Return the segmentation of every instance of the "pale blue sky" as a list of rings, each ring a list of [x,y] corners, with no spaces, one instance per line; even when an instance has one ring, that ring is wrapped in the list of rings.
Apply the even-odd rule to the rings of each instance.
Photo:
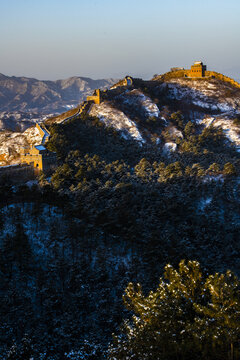
[[[0,0],[0,73],[8,75],[25,76],[51,80],[75,76],[88,76],[93,78],[120,77],[128,74],[149,79],[153,74],[165,72],[172,66],[183,66],[188,69],[194,60],[203,60],[207,65],[209,69],[218,71],[240,80],[240,0],[234,0],[119,0]]]

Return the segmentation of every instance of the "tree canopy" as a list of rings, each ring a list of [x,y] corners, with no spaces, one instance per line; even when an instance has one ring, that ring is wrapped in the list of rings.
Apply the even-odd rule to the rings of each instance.
[[[200,265],[197,261],[186,261],[182,260],[179,264],[179,270],[170,265],[166,265],[164,277],[160,278],[159,287],[145,296],[140,284],[134,285],[130,282],[123,297],[125,306],[133,314],[130,320],[125,320],[122,329],[122,333],[118,336],[114,336],[114,342],[110,349],[110,359],[156,359],[185,359],[225,359],[239,359],[240,317],[240,283],[237,277],[229,270],[224,274],[217,273],[210,275],[201,270]]]

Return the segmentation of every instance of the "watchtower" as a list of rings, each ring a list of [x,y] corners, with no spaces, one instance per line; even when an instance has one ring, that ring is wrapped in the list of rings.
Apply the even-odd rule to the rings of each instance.
[[[127,86],[132,86],[133,84],[133,78],[130,76],[126,76],[124,80],[124,85]]]
[[[47,152],[46,148],[42,145],[38,145],[30,148],[27,148],[21,149],[21,163],[25,163],[33,165],[34,167],[40,169],[38,170],[43,170],[44,166],[43,165],[43,160],[47,153]]]
[[[204,64],[200,61],[196,61],[191,67],[191,69],[189,73],[189,77],[196,78],[200,78],[205,76],[205,72],[207,68],[206,69],[206,65],[202,65]]]
[[[96,89],[93,94],[92,96],[88,96],[87,99],[87,101],[91,101],[98,105],[101,103],[101,91],[100,89]]]

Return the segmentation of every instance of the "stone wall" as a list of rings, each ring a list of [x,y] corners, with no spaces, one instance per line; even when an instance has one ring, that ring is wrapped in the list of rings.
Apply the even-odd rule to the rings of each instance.
[[[37,128],[39,132],[41,137],[42,137],[42,141],[41,143],[47,142],[46,141],[47,139],[50,135],[49,131],[46,128],[44,124],[41,124],[41,126],[38,122],[36,125],[36,129]]]
[[[236,81],[235,80],[220,73],[219,73],[212,71],[206,71],[205,74],[206,77],[212,77],[222,81],[227,82],[234,86],[238,88],[240,88],[240,84]]]
[[[119,87],[121,87],[132,86],[134,82],[134,79],[130,76],[126,76],[126,77],[115,84],[111,87],[111,89],[115,89]]]
[[[26,164],[22,164],[20,165],[6,166],[0,167],[0,184],[7,184],[11,185],[24,183],[27,181],[32,180],[36,178],[36,172],[34,168],[33,167]]]
[[[187,70],[180,70],[176,71],[170,71],[162,75],[160,75],[154,78],[154,80],[167,80],[175,78],[182,78],[186,76],[184,75],[188,74],[188,71]]]
[[[36,127],[38,130],[42,138],[45,136],[45,133],[39,124],[37,122]]]
[[[48,167],[49,159],[45,161],[45,157],[49,158],[51,157],[47,154],[41,154],[40,155],[39,150],[34,147],[30,148],[30,147],[26,148],[22,148],[20,151],[20,159],[22,164],[27,164],[32,166],[38,170],[40,171],[44,171],[46,167],[47,169]],[[42,140],[41,144],[44,144],[47,139],[50,135],[49,131],[45,128],[45,125],[41,124],[41,125],[37,123],[36,126],[42,138]],[[53,154],[52,158],[55,156],[56,159],[56,156],[54,155]]]
[[[79,112],[80,114],[85,111],[87,111],[90,105],[91,104],[87,101],[84,101],[80,106]]]

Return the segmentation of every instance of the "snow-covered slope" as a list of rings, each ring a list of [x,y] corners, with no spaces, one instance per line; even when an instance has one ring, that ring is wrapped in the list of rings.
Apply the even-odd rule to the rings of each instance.
[[[206,126],[211,125],[222,128],[227,138],[239,149],[240,145],[240,133],[239,128],[233,120],[240,117],[240,90],[230,84],[214,79],[200,79],[196,80],[181,78],[177,79],[171,79],[164,82],[157,81],[144,82],[138,78],[130,87],[119,87],[103,92],[100,106],[92,103],[88,115],[96,117],[108,127],[115,128],[123,138],[135,140],[140,144],[147,143],[155,144],[166,153],[178,150],[177,143],[179,142],[177,138],[183,138],[183,132],[171,118],[171,114],[179,110],[183,113],[185,123],[189,121]],[[33,114],[24,120],[23,114],[16,114],[16,120],[20,117],[23,125],[14,133],[7,131],[0,133],[0,154],[7,154],[7,161],[16,162],[21,147],[26,145],[39,143],[39,136],[32,127],[20,134],[21,130],[35,122],[38,118]],[[74,112],[73,111],[51,119],[51,123],[56,122],[62,122]],[[6,119],[0,123],[3,127],[15,122],[5,114]]]
[[[213,116],[211,117],[207,117],[203,119],[203,120],[199,122],[207,127],[211,125],[222,129],[225,135],[236,147],[239,153],[240,151],[240,131],[238,126],[234,124],[233,120],[231,119],[227,116]]]
[[[51,114],[47,115],[49,116],[44,115],[37,113],[28,112],[28,113],[20,111],[14,111],[10,112],[4,111],[0,113],[0,130],[6,130],[11,131],[22,132],[37,122],[45,120],[47,117],[54,116]]]
[[[160,113],[158,106],[147,96],[141,91],[138,89],[133,89],[135,90],[130,90],[132,91],[127,90],[119,96],[115,98],[122,104],[129,108],[133,107],[138,110],[138,111],[142,116],[147,117],[158,117]]]
[[[162,83],[157,81],[147,82],[140,81],[133,82],[133,86],[127,87],[118,87],[107,92],[107,97],[101,105],[93,105],[89,113],[92,116],[96,116],[108,126],[114,127],[126,138],[130,137],[138,141],[147,142],[155,137],[155,144],[160,144],[159,137],[164,129],[170,124],[166,119],[164,114],[166,107],[168,112],[167,117],[175,111],[179,110],[183,113],[185,120],[208,125],[202,120],[209,117],[214,118],[214,126],[222,127],[227,137],[239,147],[239,132],[237,126],[233,126],[233,119],[240,115],[240,90],[230,84],[214,79],[200,79],[196,80],[180,78],[166,81]],[[173,131],[177,132],[177,128],[170,126],[168,130],[169,139],[167,141],[174,141]],[[177,150],[174,143],[169,147],[167,144],[164,149]],[[145,95],[151,93],[153,96]]]
[[[136,117],[142,119],[146,121],[150,118],[158,118],[160,114],[158,107],[151,99],[138,89],[134,89],[130,91],[128,90],[123,91],[120,95],[115,96],[113,103],[108,101],[101,104],[92,106],[89,113],[91,116],[95,116],[105,123],[106,126],[110,126],[121,132],[121,134],[125,139],[131,138],[135,140],[139,141],[143,143],[146,142],[144,134],[140,131],[137,123],[136,122]]]
[[[165,91],[170,99],[174,100],[183,101],[189,104],[195,105],[205,110],[215,111],[222,112],[227,112],[231,111],[240,113],[240,89],[235,88],[231,85],[214,79],[209,80],[191,80],[182,78],[180,79],[172,79],[164,83],[159,86],[160,89]]]
[[[230,84],[214,79],[200,79],[196,80],[180,78],[178,79],[172,79],[160,84],[158,88],[162,96],[175,106],[180,106],[182,112],[190,121],[202,124],[208,127],[210,125],[221,128],[228,139],[238,148],[240,147],[240,134],[239,127],[232,121],[240,116],[240,90]]]
[[[138,141],[144,142],[144,141],[135,123],[130,119],[121,111],[113,107],[108,103],[103,103],[99,105],[94,104],[90,110],[89,115],[98,117],[107,126],[113,127],[117,130],[121,131],[121,135],[126,139],[132,138]]]

